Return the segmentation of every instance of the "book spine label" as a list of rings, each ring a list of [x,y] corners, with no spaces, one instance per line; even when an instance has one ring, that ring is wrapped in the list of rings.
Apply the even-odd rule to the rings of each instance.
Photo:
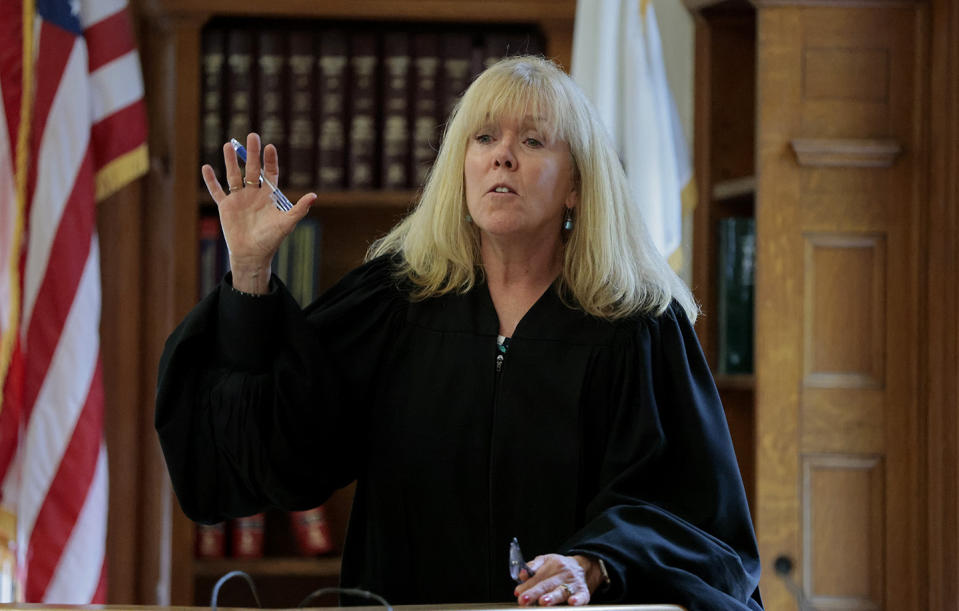
[[[289,130],[288,145],[289,155],[286,164],[288,168],[288,183],[294,188],[309,188],[315,184],[315,131],[313,118],[314,92],[313,68],[315,59],[312,34],[304,30],[291,33],[288,60],[287,96],[289,101]]]
[[[315,182],[320,189],[331,190],[342,189],[346,183],[345,169],[346,163],[346,97],[348,49],[345,34],[339,31],[323,31],[319,38],[319,54],[317,60],[317,102],[319,106],[317,125],[317,174]]]
[[[402,189],[409,186],[409,141],[408,110],[410,62],[408,35],[403,32],[385,34],[384,41],[382,82],[383,102],[383,140],[381,166],[382,170],[382,187],[386,189]]]
[[[334,546],[331,538],[329,526],[327,522],[324,507],[321,506],[313,509],[302,511],[294,511],[289,514],[295,538],[300,552],[305,555],[317,555],[331,552]]]
[[[213,28],[204,32],[202,46],[202,94],[201,117],[202,163],[210,164],[218,176],[224,176],[224,167],[222,147],[226,141],[223,118],[223,107],[224,69],[226,58],[226,34],[223,29]]]
[[[239,518],[232,520],[232,556],[238,558],[259,558],[263,556],[264,546],[264,523],[265,515],[261,513],[246,517]]]
[[[227,124],[228,132],[226,136],[236,138],[245,144],[247,134],[251,131],[252,105],[252,36],[250,31],[240,28],[235,28],[228,31],[227,56],[226,106],[228,115]]]
[[[376,35],[364,32],[356,32],[351,39],[351,53],[350,60],[351,88],[349,118],[348,171],[348,187],[355,189],[372,189],[375,185],[375,157],[376,135],[377,76],[378,60]]]
[[[438,97],[439,43],[437,33],[419,33],[414,35],[413,76],[416,94],[413,109],[412,179],[415,186],[423,185],[434,159],[438,144],[437,119],[439,110]]]
[[[257,82],[256,127],[260,135],[262,145],[272,144],[276,147],[279,159],[285,162],[287,154],[285,111],[287,104],[284,87],[286,67],[286,35],[278,30],[263,30],[258,33]]]

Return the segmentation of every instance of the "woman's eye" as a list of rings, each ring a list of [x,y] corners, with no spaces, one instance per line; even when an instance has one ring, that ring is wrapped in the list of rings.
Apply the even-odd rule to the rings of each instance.
[[[486,134],[480,134],[475,137],[475,140],[479,143],[484,144],[488,143],[492,141],[492,137],[490,135]]]
[[[531,137],[527,137],[525,141],[528,146],[536,148],[542,147],[543,145],[541,141],[535,138]]]

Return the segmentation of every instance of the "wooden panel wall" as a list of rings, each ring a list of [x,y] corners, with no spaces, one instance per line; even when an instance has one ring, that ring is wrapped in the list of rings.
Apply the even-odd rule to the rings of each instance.
[[[925,63],[922,5],[907,2],[758,3],[757,390],[757,528],[765,567],[780,555],[792,556],[800,570],[796,578],[809,601],[819,609],[912,609],[920,593],[920,496],[919,313],[922,305],[919,250],[922,81],[917,77]],[[769,609],[796,608],[786,588],[767,567],[762,591]]]

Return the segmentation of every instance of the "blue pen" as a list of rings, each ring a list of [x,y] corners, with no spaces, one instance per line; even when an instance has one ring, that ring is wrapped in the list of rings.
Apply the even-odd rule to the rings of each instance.
[[[293,204],[288,199],[264,174],[261,167],[259,175],[260,179],[272,189],[271,196],[276,207],[281,211],[288,212],[293,208]],[[239,159],[245,164],[247,160],[247,155],[246,150],[241,143],[232,137],[230,142],[236,152]]]

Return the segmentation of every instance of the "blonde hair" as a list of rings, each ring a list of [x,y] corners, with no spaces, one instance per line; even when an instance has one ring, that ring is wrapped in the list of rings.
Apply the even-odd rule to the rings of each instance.
[[[601,319],[616,319],[640,313],[661,314],[675,298],[693,323],[700,311],[688,287],[671,269],[650,238],[630,192],[621,163],[594,108],[574,81],[552,61],[532,56],[517,56],[501,60],[482,73],[469,87],[452,112],[436,160],[426,180],[419,202],[409,215],[369,249],[367,259],[383,255],[402,255],[398,274],[414,284],[413,298],[424,299],[452,292],[465,293],[482,277],[478,229],[466,220],[464,165],[467,142],[481,126],[505,117],[525,116],[530,109],[555,136],[569,143],[579,197],[574,228],[568,232],[557,290],[567,303]]]

